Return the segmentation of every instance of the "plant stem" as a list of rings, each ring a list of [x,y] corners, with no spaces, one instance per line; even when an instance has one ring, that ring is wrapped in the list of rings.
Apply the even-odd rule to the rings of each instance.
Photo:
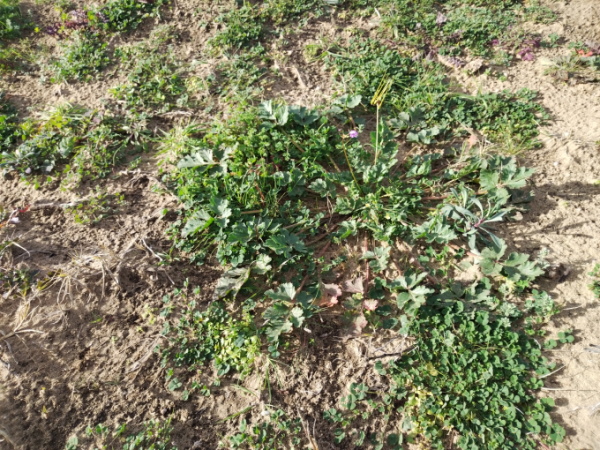
[[[377,163],[379,152],[379,124],[380,122],[379,117],[379,113],[380,109],[379,104],[377,104],[376,113],[376,132],[375,153],[375,164]]]
[[[342,146],[346,161],[350,172],[355,183],[361,192],[361,193],[365,194],[364,193],[361,186],[358,182],[353,170],[347,153],[345,144],[342,145]]]

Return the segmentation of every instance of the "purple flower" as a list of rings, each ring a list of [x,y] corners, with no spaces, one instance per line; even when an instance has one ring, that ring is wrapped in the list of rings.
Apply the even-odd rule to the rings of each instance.
[[[535,56],[532,49],[528,47],[525,47],[518,52],[518,55],[522,60],[527,61],[531,61],[535,60]]]
[[[349,137],[355,139],[356,137],[357,139],[359,135],[358,131],[354,130],[351,130],[349,133]]]
[[[533,53],[529,52],[522,54],[522,60],[527,61],[531,61],[535,60],[535,56]]]
[[[31,168],[27,168],[25,171],[26,174],[30,174],[32,172]]]

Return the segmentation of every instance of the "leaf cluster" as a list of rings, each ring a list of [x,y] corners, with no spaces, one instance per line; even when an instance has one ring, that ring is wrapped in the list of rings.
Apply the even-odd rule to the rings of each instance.
[[[106,43],[102,41],[102,37],[97,33],[86,31],[74,33],[71,37],[71,40],[66,43],[61,45],[61,56],[50,63],[50,69],[52,73],[51,82],[55,82],[71,81],[75,80],[80,81],[89,81],[96,77],[104,68],[110,64],[110,57]]]
[[[178,450],[171,442],[171,435],[173,431],[171,424],[171,419],[164,421],[156,421],[152,420],[144,423],[138,426],[127,423],[117,425],[113,431],[103,424],[91,425],[86,427],[84,436],[73,436],[67,440],[65,450],[76,450],[80,448],[91,448],[114,449],[121,448],[125,450]]]
[[[132,47],[119,49],[116,53],[127,72],[127,82],[110,90],[114,97],[123,104],[127,112],[139,112],[148,111],[152,113],[159,113],[168,111],[177,106],[183,107],[188,101],[188,93],[181,69],[171,49],[163,47],[158,43],[147,45],[142,44]]]
[[[162,362],[163,366],[173,363],[177,367],[182,366],[198,369],[208,363],[213,362],[219,376],[232,372],[237,372],[243,376],[251,372],[255,357],[259,354],[260,348],[259,340],[253,323],[247,314],[239,319],[232,317],[221,302],[213,302],[205,312],[199,311],[195,302],[190,302],[180,318],[172,325],[167,325],[163,333],[169,337],[169,346],[162,351]]]
[[[39,119],[29,118],[13,127],[13,133],[9,138],[11,145],[4,147],[0,157],[0,167],[4,172],[15,171],[23,175],[39,173],[49,175],[60,165],[68,163],[64,169],[77,179],[104,177],[111,173],[115,164],[122,160],[129,151],[136,151],[143,147],[144,123],[136,120],[117,117],[68,105],[58,107],[46,113]]]
[[[390,88],[385,98],[384,109],[390,118],[390,126],[397,135],[403,135],[411,142],[430,144],[437,139],[464,135],[469,130],[478,130],[493,142],[513,141],[521,148],[528,148],[537,145],[538,126],[549,118],[544,109],[534,102],[536,94],[528,89],[514,93],[506,92],[471,96],[453,92],[446,79],[445,70],[439,65],[432,62],[424,65],[414,63],[413,59],[402,54],[385,43],[370,39],[354,39],[345,47],[333,48],[324,59],[350,91],[365,98],[373,98],[383,77],[389,80]]]
[[[0,41],[18,37],[25,28],[27,28],[27,22],[23,16],[19,7],[19,0],[0,0]],[[4,41],[1,45],[7,45]]]
[[[266,419],[252,426],[248,425],[245,419],[241,420],[238,433],[228,436],[227,442],[222,441],[221,446],[234,449],[243,448],[259,448],[267,450],[277,450],[283,448],[295,449],[296,448],[307,448],[302,445],[304,438],[304,428],[301,419],[297,418],[290,418],[281,408],[274,411],[270,411]]]

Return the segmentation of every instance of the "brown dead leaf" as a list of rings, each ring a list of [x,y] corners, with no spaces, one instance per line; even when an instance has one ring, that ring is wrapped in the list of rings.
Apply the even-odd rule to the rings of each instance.
[[[319,306],[324,307],[331,307],[338,304],[338,297],[342,296],[342,291],[339,285],[335,284],[321,284],[321,290],[322,294],[319,302]]]
[[[345,292],[354,293],[364,293],[363,280],[362,276],[352,280],[347,280],[343,281],[341,285],[341,289]]]

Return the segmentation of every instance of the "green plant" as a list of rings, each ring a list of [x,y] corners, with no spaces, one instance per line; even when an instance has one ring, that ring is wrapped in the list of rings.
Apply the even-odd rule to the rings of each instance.
[[[98,75],[103,68],[107,66],[110,62],[107,45],[97,33],[84,31],[72,34],[72,40],[66,44],[61,45],[61,55],[59,59],[51,62],[50,69],[53,74],[51,78],[51,82],[73,81],[71,80],[85,81],[89,81]]]
[[[160,48],[160,41],[146,45],[142,44],[137,46],[121,49],[115,53],[121,60],[124,67],[128,70],[127,83],[112,89],[111,93],[124,104],[127,110],[139,111],[166,112],[176,106],[184,106],[188,100],[187,89],[175,56],[170,49]]]
[[[530,2],[528,6],[524,8],[524,19],[538,23],[549,24],[554,23],[557,19],[558,15],[550,8],[545,6],[540,5],[540,1],[533,1],[535,2]]]
[[[565,432],[559,425],[553,425],[548,412],[553,405],[552,399],[539,400],[530,392],[543,384],[538,377],[548,374],[553,367],[542,355],[538,345],[534,340],[511,329],[511,321],[471,307],[473,300],[469,291],[464,291],[462,299],[442,306],[439,301],[447,295],[435,294],[419,311],[409,330],[417,339],[401,358],[388,363],[376,362],[375,369],[384,381],[376,385],[389,388],[371,388],[364,383],[353,383],[349,388],[349,394],[341,400],[343,410],[332,409],[325,412],[325,418],[335,424],[335,442],[341,442],[353,436],[355,445],[361,445],[365,439],[377,449],[385,443],[392,448],[401,448],[403,443],[426,443],[429,448],[446,448],[444,444],[447,433],[456,433],[458,448],[479,448],[508,449],[513,447],[536,449],[540,438],[552,443],[560,442]],[[377,431],[361,430],[361,419],[377,420],[381,425]],[[392,420],[394,413],[398,408],[404,413],[401,423]]]
[[[110,0],[101,8],[95,12],[90,14],[94,25],[100,28],[110,31],[127,31],[135,29],[145,18],[152,17],[158,17],[160,13],[160,8],[168,3],[168,0],[151,0],[142,2],[134,0]]]
[[[382,12],[382,28],[401,44],[416,47],[427,46],[443,54],[459,56],[464,50],[476,55],[490,55],[495,51],[494,44],[511,39],[511,28],[516,22],[516,8],[518,1],[497,2],[489,1],[471,1],[467,2],[452,0],[439,1],[429,0],[415,2],[407,0],[381,0],[379,7]]]
[[[596,264],[592,270],[588,275],[594,279],[589,285],[589,289],[593,292],[594,296],[598,299],[600,299],[600,264]]]
[[[9,239],[3,238],[0,242],[0,291],[7,295],[14,291],[21,293],[22,295],[27,294],[34,285],[34,279],[38,271],[25,268],[16,267],[13,260],[11,250],[12,246],[21,247],[17,243]],[[7,221],[12,216],[5,209],[0,207],[0,233],[3,233],[3,228],[7,225]]]
[[[238,9],[233,9],[217,18],[217,22],[226,24],[225,30],[218,34],[211,40],[211,44],[216,47],[229,48],[240,48],[258,40],[261,36],[263,32],[263,20],[260,15],[258,8],[245,5]]]
[[[485,135],[490,141],[501,143],[513,141],[513,148],[525,149],[537,146],[538,125],[549,118],[545,110],[535,103],[536,93],[525,89],[515,93],[482,94],[473,96],[452,92],[445,80],[445,72],[440,65],[415,65],[413,60],[374,40],[354,39],[347,48],[339,48],[332,51],[325,58],[326,63],[333,68],[347,90],[364,98],[373,98],[382,78],[388,79],[389,86],[382,110],[392,116],[389,125],[397,135],[403,135],[411,142],[430,144],[437,140],[464,135],[470,130],[477,130]]]
[[[144,423],[139,426],[128,424],[117,425],[112,433],[109,428],[101,424],[86,427],[85,436],[73,436],[67,441],[66,450],[75,450],[79,448],[98,448],[110,450],[115,450],[119,449],[126,450],[176,450],[176,448],[171,442],[171,434],[173,430],[170,418],[163,422],[152,420]],[[80,447],[85,444],[87,447]]]
[[[248,313],[239,319],[232,317],[221,302],[213,302],[205,312],[198,311],[196,303],[190,302],[178,320],[171,325],[166,325],[163,331],[170,341],[168,346],[162,352],[163,358],[162,362],[163,366],[173,363],[177,366],[184,366],[193,369],[200,369],[205,365],[212,362],[217,370],[218,376],[236,372],[243,376],[251,372],[254,360],[259,352],[259,342],[256,331]],[[172,390],[178,385],[171,380]]]
[[[228,437],[226,441],[221,441],[220,447],[235,448],[249,448],[269,450],[277,450],[283,448],[295,449],[298,448],[304,449],[303,443],[304,429],[302,422],[299,418],[289,418],[287,414],[281,409],[265,411],[267,418],[252,426],[247,423],[245,419],[242,419],[239,426],[239,432]]]
[[[21,13],[18,0],[0,0],[0,41],[11,38],[18,37],[26,24]],[[2,45],[6,45],[4,42]]]
[[[6,100],[4,92],[0,91],[0,148],[9,148],[15,141],[15,133],[17,125],[17,116],[15,108]]]
[[[67,213],[72,214],[75,222],[82,225],[94,225],[106,218],[111,216],[116,212],[118,207],[124,203],[124,195],[119,193],[115,194],[100,194],[91,198],[91,199],[78,203],[74,206],[66,209]]]
[[[129,151],[136,151],[144,147],[145,122],[137,118],[121,118],[83,109],[66,104],[58,107],[42,115],[40,119],[30,118],[17,125],[10,123],[10,129],[13,133],[7,137],[11,144],[0,153],[0,167],[4,172],[15,171],[25,176],[38,173],[48,174],[56,170],[57,166],[65,164],[64,171],[70,178],[80,181],[86,178],[106,177]]]

